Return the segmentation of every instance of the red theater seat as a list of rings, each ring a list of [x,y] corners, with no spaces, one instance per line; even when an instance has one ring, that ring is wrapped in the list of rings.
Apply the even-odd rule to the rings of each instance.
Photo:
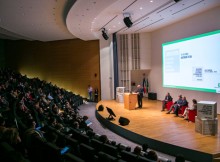
[[[178,112],[178,114],[179,114],[183,115],[185,110],[188,106],[181,106]]]
[[[168,101],[165,106],[165,107],[168,111],[173,104],[173,101]]]
[[[190,118],[188,120],[192,122],[195,122],[195,116],[197,116],[197,110],[189,110],[188,118]]]

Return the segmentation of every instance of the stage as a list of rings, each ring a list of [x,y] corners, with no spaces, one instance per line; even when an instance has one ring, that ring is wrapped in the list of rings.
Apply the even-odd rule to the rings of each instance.
[[[119,103],[114,100],[101,100],[96,106],[96,110],[102,104],[104,107],[104,111],[96,111],[96,115],[97,119],[101,122],[107,127],[114,132],[128,139],[141,145],[143,143],[148,143],[151,148],[164,153],[174,156],[179,153],[183,154],[188,160],[197,162],[206,162],[217,161],[217,158],[220,157],[220,145],[219,141],[220,127],[219,129],[220,123],[218,123],[218,134],[214,136],[208,135],[203,135],[199,133],[195,132],[195,123],[186,121],[182,118],[174,117],[174,114],[166,114],[166,111],[161,112],[162,101],[150,100],[144,97],[143,102],[143,108],[141,109],[129,110],[125,109],[123,103]],[[111,121],[106,119],[109,115],[105,107],[110,107],[116,115],[115,120]],[[124,126],[119,125],[119,117],[124,117],[130,120],[130,122],[128,125]]]

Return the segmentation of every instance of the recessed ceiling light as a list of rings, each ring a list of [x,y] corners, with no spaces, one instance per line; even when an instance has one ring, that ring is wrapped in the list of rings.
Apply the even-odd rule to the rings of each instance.
[[[144,8],[140,7],[140,11],[141,10]]]
[[[153,1],[154,0],[150,0],[151,4]]]

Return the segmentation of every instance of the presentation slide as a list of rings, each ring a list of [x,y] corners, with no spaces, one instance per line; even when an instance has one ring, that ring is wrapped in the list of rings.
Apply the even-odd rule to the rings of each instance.
[[[175,41],[162,44],[162,51],[163,83],[164,87],[176,88],[194,90],[203,91],[207,92],[220,93],[220,30],[211,32]]]

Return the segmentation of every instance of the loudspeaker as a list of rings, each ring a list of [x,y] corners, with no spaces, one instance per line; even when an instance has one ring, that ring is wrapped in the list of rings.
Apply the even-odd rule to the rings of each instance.
[[[99,105],[98,110],[99,111],[103,111],[104,109],[103,105]]]
[[[153,100],[157,100],[157,93],[149,92],[148,95],[148,99]]]
[[[119,120],[120,125],[124,126],[129,124],[130,122],[130,120],[124,117],[120,117]]]
[[[129,28],[130,27],[131,27],[133,23],[131,21],[129,17],[125,17],[124,20],[125,25]]]

